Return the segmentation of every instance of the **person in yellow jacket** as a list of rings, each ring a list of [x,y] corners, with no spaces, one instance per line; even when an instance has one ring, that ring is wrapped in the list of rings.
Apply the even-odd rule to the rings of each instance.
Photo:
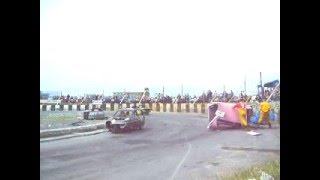
[[[258,121],[258,124],[260,124],[263,122],[261,121],[266,121],[268,124],[270,129],[271,127],[270,118],[270,114],[271,106],[266,100],[264,97],[262,100],[262,102],[260,101],[259,109],[260,113],[260,117]]]
[[[246,109],[244,101],[244,99],[240,98],[242,99],[239,99],[237,104],[233,106],[233,108],[237,108],[239,114],[240,120],[242,127],[247,128],[245,129],[249,128],[246,126],[248,126],[246,118]]]

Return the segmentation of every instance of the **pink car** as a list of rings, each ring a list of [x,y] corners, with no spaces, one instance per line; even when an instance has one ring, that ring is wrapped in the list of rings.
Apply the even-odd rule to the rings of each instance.
[[[209,123],[207,128],[209,129],[228,128],[236,128],[241,127],[240,116],[239,118],[238,110],[234,108],[235,103],[218,102],[214,102],[209,104],[208,105],[208,115]],[[253,114],[253,110],[251,106],[246,105],[247,117],[247,122],[249,123],[250,118]]]

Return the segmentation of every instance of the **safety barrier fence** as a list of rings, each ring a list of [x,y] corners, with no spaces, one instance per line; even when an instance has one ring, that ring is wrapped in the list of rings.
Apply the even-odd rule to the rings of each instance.
[[[89,110],[95,108],[100,108],[106,111],[115,111],[121,108],[125,108],[132,107],[136,104],[132,103],[124,103],[120,105],[117,103],[94,104],[91,103],[89,104],[40,104],[40,110],[43,111],[80,111]],[[190,113],[199,113],[206,114],[207,112],[208,107],[207,103],[154,103],[142,103],[142,107],[148,108],[152,110],[154,112],[169,112]]]

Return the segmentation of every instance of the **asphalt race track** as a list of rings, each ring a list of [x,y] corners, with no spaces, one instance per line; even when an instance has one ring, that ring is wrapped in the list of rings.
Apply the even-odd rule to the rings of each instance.
[[[77,137],[40,143],[40,179],[45,180],[76,179],[78,180],[87,179],[104,180],[108,179],[117,180],[162,180],[166,179],[170,180],[175,179],[217,179],[217,175],[236,170],[237,168],[250,167],[264,162],[280,156],[280,127],[273,127],[272,129],[264,128],[255,131],[263,134],[259,136],[253,136],[246,134],[246,131],[240,129],[213,131],[206,128],[208,121],[206,115],[199,114],[165,113],[153,113],[146,117],[146,125],[144,129],[133,131],[123,134],[113,134],[110,132],[106,132],[94,135]]]

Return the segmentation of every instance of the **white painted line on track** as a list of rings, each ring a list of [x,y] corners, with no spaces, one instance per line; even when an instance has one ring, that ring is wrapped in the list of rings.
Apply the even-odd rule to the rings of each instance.
[[[183,163],[189,154],[192,148],[192,146],[190,142],[188,140],[186,136],[185,135],[186,142],[187,142],[189,146],[188,150],[178,165],[175,170],[170,179],[171,180],[173,180],[176,174],[177,174],[181,167]]]

